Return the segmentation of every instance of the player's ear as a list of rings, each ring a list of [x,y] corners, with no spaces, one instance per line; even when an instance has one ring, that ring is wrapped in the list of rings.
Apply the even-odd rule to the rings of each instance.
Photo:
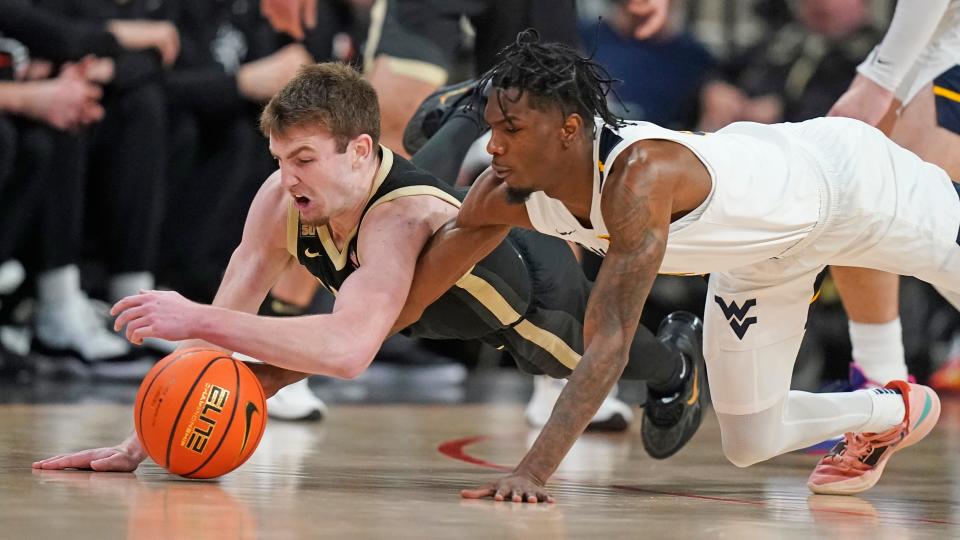
[[[572,113],[565,118],[561,128],[561,139],[564,146],[569,146],[582,132],[585,126],[584,125],[583,117],[576,113]]]
[[[366,134],[362,134],[351,140],[348,149],[352,154],[352,161],[354,166],[357,166],[371,156],[371,155],[375,150],[372,138]]]

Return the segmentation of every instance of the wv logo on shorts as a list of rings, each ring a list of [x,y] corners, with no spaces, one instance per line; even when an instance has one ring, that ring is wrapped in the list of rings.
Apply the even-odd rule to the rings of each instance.
[[[749,327],[753,324],[757,323],[757,317],[746,317],[749,312],[756,304],[756,299],[748,299],[742,307],[734,301],[728,304],[720,297],[715,295],[714,299],[720,307],[724,315],[737,337],[742,340]]]

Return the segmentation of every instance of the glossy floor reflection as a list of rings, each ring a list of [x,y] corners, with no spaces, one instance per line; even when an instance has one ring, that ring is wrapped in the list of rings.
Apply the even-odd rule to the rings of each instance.
[[[941,424],[930,438],[895,457],[879,485],[862,497],[813,496],[803,484],[816,458],[795,453],[742,471],[727,463],[721,455],[718,429],[712,413],[689,446],[672,459],[661,463],[645,456],[635,427],[625,435],[586,435],[574,448],[552,485],[557,505],[526,505],[460,500],[458,490],[496,477],[499,467],[514,464],[536,435],[523,424],[521,406],[470,405],[454,406],[338,406],[325,424],[271,423],[258,451],[246,465],[218,481],[193,481],[176,478],[149,462],[133,474],[31,471],[30,461],[58,452],[117,442],[131,430],[129,406],[105,404],[51,405],[0,405],[0,538],[386,538],[686,538],[690,537],[761,538],[947,538],[960,536],[960,475],[957,456],[960,443],[960,402],[945,400]]]

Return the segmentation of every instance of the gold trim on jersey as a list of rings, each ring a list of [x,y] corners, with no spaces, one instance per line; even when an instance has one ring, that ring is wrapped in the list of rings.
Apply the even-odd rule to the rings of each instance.
[[[365,213],[364,218],[376,207],[382,204],[390,202],[399,198],[413,196],[430,196],[438,198],[458,209],[460,208],[461,203],[457,198],[435,186],[423,185],[414,185],[398,188],[388,192],[371,204]],[[362,264],[358,250],[357,257],[358,264]],[[360,220],[362,225],[363,219]]]
[[[452,195],[435,186],[423,185],[413,185],[399,188],[391,191],[381,197],[374,202],[367,211],[367,213],[377,206],[403,197],[422,195],[432,196],[440,199],[459,209],[461,206],[461,201]]]
[[[287,251],[293,256],[295,260],[299,261],[299,257],[297,253],[297,249],[299,226],[299,213],[294,206],[294,201],[291,197],[288,202],[286,242]]]
[[[350,244],[357,234],[360,224],[359,222],[344,239],[343,252],[338,249],[333,239],[328,225],[318,226],[315,231],[328,257],[338,272],[346,266]],[[367,199],[367,204],[385,180],[392,168],[393,162],[393,152],[381,145],[382,158]]]
[[[472,274],[467,274],[457,281],[456,285],[467,292],[477,300],[499,320],[502,325],[516,324],[513,328],[521,337],[539,346],[551,354],[555,359],[568,368],[572,370],[576,368],[580,360],[581,356],[565,342],[554,334],[535,325],[522,317],[492,285],[482,278]]]
[[[338,271],[345,267],[350,243],[355,236],[359,227],[359,223],[345,239],[343,252],[337,249],[327,226],[314,227],[305,225],[302,231],[299,222],[300,215],[292,199],[288,203],[288,214],[286,235],[288,252],[299,261],[299,255],[297,251],[298,236],[311,236],[316,233],[327,255],[334,264]],[[392,168],[394,156],[390,149],[380,145],[381,155],[381,162],[376,173],[371,190],[367,198],[368,203],[385,180]]]
[[[326,283],[320,278],[316,276],[314,276],[315,278],[322,287],[326,289],[333,294],[334,298],[338,296],[338,290],[330,285]]]
[[[934,84],[933,89],[934,94],[956,102],[960,102],[960,93]]]

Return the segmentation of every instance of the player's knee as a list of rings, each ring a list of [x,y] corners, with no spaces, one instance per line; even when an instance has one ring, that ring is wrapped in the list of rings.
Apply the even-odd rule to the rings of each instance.
[[[763,418],[760,414],[732,415],[717,414],[721,425],[722,446],[725,457],[733,464],[738,467],[744,468],[771,458],[779,454],[779,445],[763,428]]]
[[[764,457],[761,452],[757,452],[756,449],[750,447],[749,444],[743,445],[728,445],[724,439],[723,448],[724,455],[730,463],[740,468],[745,468],[765,460],[768,457]]]

